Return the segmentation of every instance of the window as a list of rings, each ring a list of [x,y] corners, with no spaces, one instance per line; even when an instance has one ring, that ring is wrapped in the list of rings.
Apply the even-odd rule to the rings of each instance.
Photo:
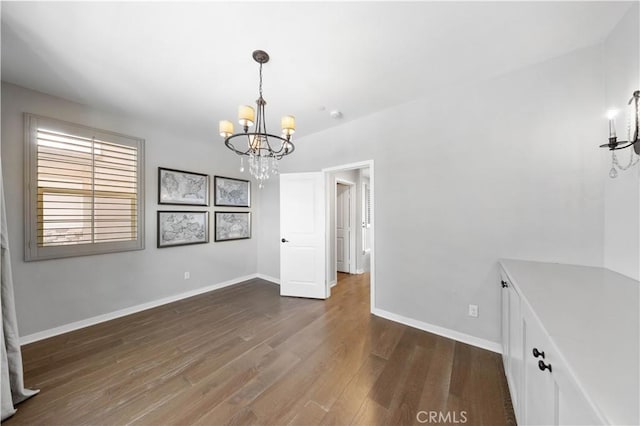
[[[25,113],[25,180],[26,184],[25,217],[28,222],[25,226],[25,261],[37,260],[144,249],[144,140]]]

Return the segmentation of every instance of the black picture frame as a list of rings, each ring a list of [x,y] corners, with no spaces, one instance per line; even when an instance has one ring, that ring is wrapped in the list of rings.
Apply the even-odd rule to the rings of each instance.
[[[251,238],[251,212],[247,211],[214,211],[214,241],[219,242],[249,239]],[[242,221],[238,221],[235,225],[231,224],[231,219],[238,219],[243,217],[247,218]],[[240,229],[230,229],[231,226],[237,228],[239,225]],[[244,229],[241,229],[245,222],[246,224]]]
[[[208,211],[191,211],[159,210],[157,213],[157,248],[164,248],[188,245],[209,243],[210,223]],[[203,230],[196,228],[202,222]],[[203,220],[194,221],[195,217],[201,217]],[[178,242],[168,243],[167,240],[173,240]],[[170,219],[174,224],[168,223]],[[189,215],[195,216],[189,219]],[[182,218],[178,217],[181,215],[185,216]],[[196,238],[201,234],[201,238]]]
[[[162,167],[158,167],[158,205],[165,205],[200,206],[205,207],[209,207],[210,187],[210,175],[199,173]],[[193,186],[199,184],[204,184],[204,190],[193,191]],[[193,203],[189,194],[194,194]],[[169,188],[169,182],[171,182],[171,186],[175,186],[175,188]],[[174,177],[170,181],[169,177]]]
[[[251,207],[251,183],[249,180],[220,176],[215,175],[214,178],[214,206],[225,207]]]

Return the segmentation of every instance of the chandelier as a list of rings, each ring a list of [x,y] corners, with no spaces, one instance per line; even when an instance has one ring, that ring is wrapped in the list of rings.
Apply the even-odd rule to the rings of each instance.
[[[617,141],[616,129],[614,121],[617,111],[613,110],[609,111],[607,115],[609,120],[609,142],[599,146],[602,148],[608,148],[612,153],[612,163],[609,176],[615,179],[618,175],[616,168],[622,171],[627,170],[640,162],[640,137],[639,133],[640,125],[640,110],[639,106],[640,96],[640,91],[636,89],[633,93],[631,98],[628,103],[627,126],[627,141]],[[628,164],[621,165],[615,151],[628,148],[631,148]]]
[[[263,182],[271,176],[278,173],[278,160],[292,153],[296,147],[291,141],[291,137],[295,131],[295,116],[283,116],[281,120],[282,136],[268,133],[265,121],[265,108],[266,102],[263,97],[262,84],[262,66],[269,61],[269,55],[261,50],[255,50],[252,55],[254,60],[259,63],[259,97],[256,101],[257,109],[257,120],[255,120],[255,110],[252,106],[246,105],[240,106],[238,112],[238,120],[243,129],[243,133],[234,133],[233,122],[226,120],[219,121],[219,132],[223,139],[226,146],[240,156],[240,171],[244,172],[244,156],[248,156],[249,172],[258,182],[259,188],[263,188]],[[255,131],[248,131],[255,124]]]

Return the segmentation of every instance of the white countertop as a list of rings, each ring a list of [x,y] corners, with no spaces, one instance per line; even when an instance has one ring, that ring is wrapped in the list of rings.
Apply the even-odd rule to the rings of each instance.
[[[566,361],[576,383],[596,405],[599,411],[610,424],[639,425],[640,418],[640,282],[607,269],[592,267],[515,260],[501,260],[500,263],[525,302],[537,316],[556,347]]]

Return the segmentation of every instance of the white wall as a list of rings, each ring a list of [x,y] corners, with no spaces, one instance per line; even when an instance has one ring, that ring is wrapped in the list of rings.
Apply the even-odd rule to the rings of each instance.
[[[376,306],[386,311],[495,342],[499,341],[499,289],[496,261],[503,257],[601,266],[603,259],[604,214],[601,152],[598,148],[602,127],[603,74],[600,47],[593,47],[470,87],[447,90],[409,104],[401,105],[298,140],[295,158],[282,165],[283,172],[308,171],[370,159],[375,160],[376,268]],[[260,227],[273,230],[278,224],[277,193],[270,184],[261,195]],[[274,274],[279,255],[271,241],[260,240],[258,269]],[[470,319],[466,314],[469,302],[480,305],[480,318]]]
[[[608,173],[602,174],[605,185],[605,263],[606,267],[640,281],[640,168],[637,164],[633,169],[620,173],[616,179],[609,178]],[[603,108],[615,107],[620,110],[617,122],[618,139],[626,140],[626,127],[625,106],[633,91],[640,90],[640,7],[637,2],[622,19],[603,44],[603,61],[605,65],[606,103]],[[620,150],[617,155],[621,164],[627,164],[630,150]],[[603,118],[600,134],[602,143],[607,143],[606,123]],[[611,154],[603,151],[601,155],[606,163],[607,173],[611,165]]]
[[[27,335],[70,323],[255,273],[257,269],[256,257],[257,239],[218,243],[214,243],[211,229],[209,244],[156,249],[156,210],[180,210],[181,206],[157,206],[157,170],[159,166],[225,176],[240,177],[234,157],[216,136],[214,122],[209,136],[190,135],[188,129],[165,129],[162,122],[143,122],[131,117],[115,115],[95,110],[88,107],[2,82],[2,165],[7,205],[7,212],[19,327],[21,336]],[[47,261],[23,262],[23,111],[126,134],[146,139],[146,250]],[[214,206],[207,208],[192,208],[210,211],[212,227]],[[191,280],[183,280],[184,271],[190,271]]]
[[[265,184],[263,188],[255,192],[258,199],[258,209],[256,219],[257,256],[258,273],[275,280],[279,280],[280,274],[280,239],[282,238],[280,234],[279,199],[279,180],[278,176],[273,176]],[[295,158],[285,157],[281,162],[280,168],[286,167],[293,162],[299,151],[297,147],[296,152],[290,156]]]

